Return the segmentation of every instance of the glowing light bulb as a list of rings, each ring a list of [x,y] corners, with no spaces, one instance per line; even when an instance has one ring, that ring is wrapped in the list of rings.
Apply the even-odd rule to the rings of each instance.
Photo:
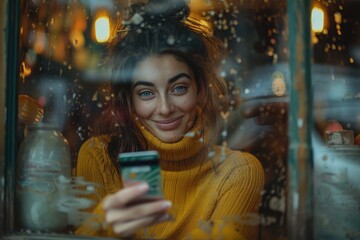
[[[106,42],[109,40],[110,36],[110,22],[109,17],[105,16],[104,16],[97,18],[95,22],[95,37],[97,42],[102,43]]]
[[[317,7],[315,7],[312,9],[311,16],[311,23],[312,31],[315,32],[319,33],[323,31],[324,27],[324,12],[321,8]]]

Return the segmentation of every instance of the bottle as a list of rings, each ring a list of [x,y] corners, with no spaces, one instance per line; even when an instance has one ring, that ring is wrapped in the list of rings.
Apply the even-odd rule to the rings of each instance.
[[[68,142],[61,133],[57,124],[49,123],[36,123],[29,125],[29,132],[21,144],[19,149],[17,161],[16,192],[16,200],[17,204],[16,213],[18,227],[23,231],[29,232],[64,232],[68,226],[67,213],[59,211],[58,202],[62,194],[57,187],[56,182],[62,176],[69,178],[71,174],[71,162]]]

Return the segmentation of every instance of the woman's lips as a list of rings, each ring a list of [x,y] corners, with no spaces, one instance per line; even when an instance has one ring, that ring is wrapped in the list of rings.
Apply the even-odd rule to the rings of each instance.
[[[157,127],[162,130],[172,130],[177,128],[181,123],[182,116],[177,118],[170,119],[164,120],[160,120],[154,121]]]

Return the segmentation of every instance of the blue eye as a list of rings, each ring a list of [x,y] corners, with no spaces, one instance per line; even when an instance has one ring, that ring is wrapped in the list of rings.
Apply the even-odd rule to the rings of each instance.
[[[174,88],[173,91],[174,93],[178,94],[182,94],[186,92],[188,88],[189,87],[183,86],[178,86]]]
[[[142,98],[146,98],[145,99],[151,98],[154,94],[150,91],[143,91],[137,94]]]

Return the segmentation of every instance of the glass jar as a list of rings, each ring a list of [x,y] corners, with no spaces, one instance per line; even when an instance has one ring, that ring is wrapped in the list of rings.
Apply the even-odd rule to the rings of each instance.
[[[71,174],[71,162],[68,141],[64,138],[56,124],[48,123],[37,123],[29,125],[29,133],[21,144],[18,154],[17,163],[17,175],[16,196],[17,206],[16,213],[18,226],[21,230],[26,231],[57,232],[62,232],[68,227],[67,214],[58,209],[58,202],[62,194],[57,187],[56,181],[62,176],[69,178]]]
[[[328,145],[316,149],[315,154],[314,179],[314,190],[315,204],[314,213],[315,239],[326,239],[330,240],[345,239],[354,239],[358,236],[360,227],[360,193],[359,189],[360,183],[359,173],[360,171],[360,147],[353,145]]]

